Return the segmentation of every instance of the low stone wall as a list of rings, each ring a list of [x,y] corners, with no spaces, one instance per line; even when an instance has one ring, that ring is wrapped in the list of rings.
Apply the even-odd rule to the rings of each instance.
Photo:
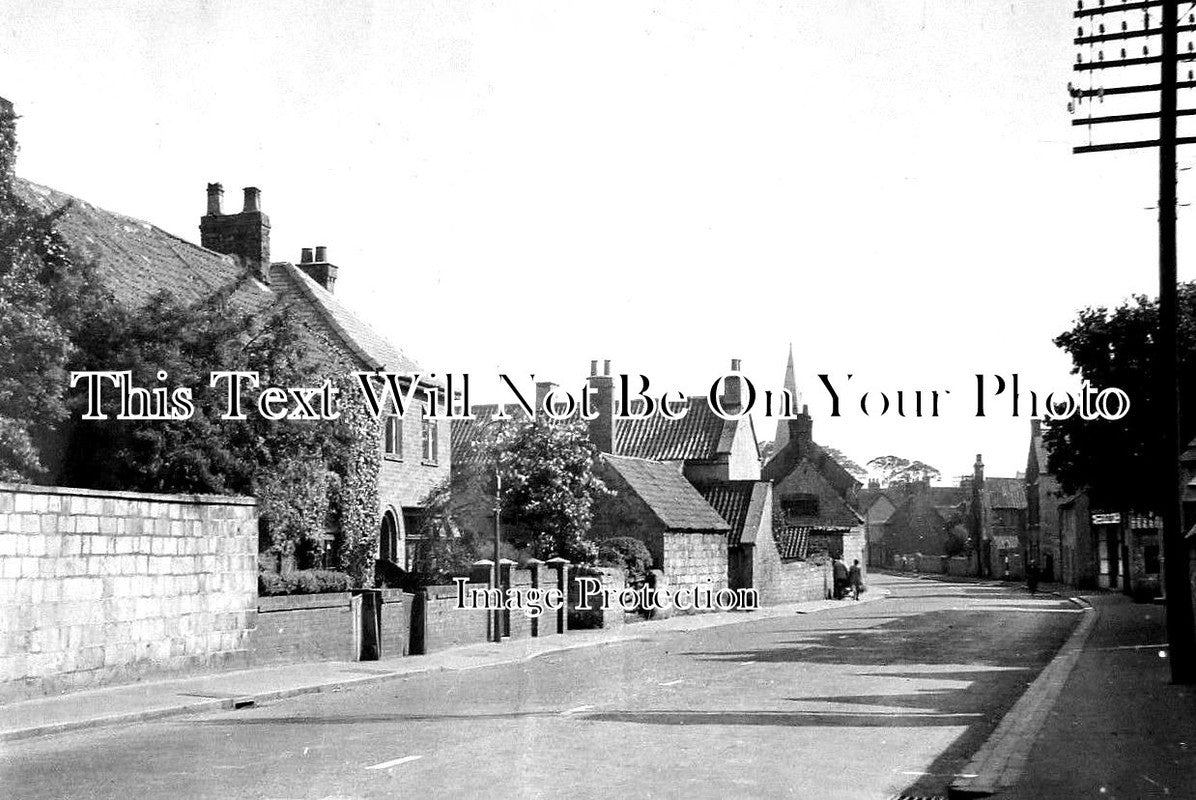
[[[947,574],[958,577],[968,577],[975,574],[975,567],[971,559],[965,557],[956,556],[947,559]]]
[[[426,654],[454,647],[485,642],[490,638],[492,612],[481,609],[457,609],[458,589],[453,585],[426,587],[415,595],[411,628],[412,632],[410,650],[411,654]],[[466,592],[472,589],[486,589],[486,584],[470,583],[466,585]]]
[[[609,590],[616,593],[623,591],[626,587],[626,577],[622,568],[605,567],[588,569],[584,575],[572,570],[569,581],[569,629],[600,628],[612,628],[622,626],[626,620],[626,615],[621,606],[614,602],[609,609],[602,608],[602,595],[590,595],[585,605],[581,604],[579,577],[591,577],[599,582],[601,591]]]
[[[662,567],[670,587],[675,590],[691,589],[701,586],[708,586],[712,592],[728,586],[728,560],[726,535],[722,533],[683,533],[665,532],[663,536],[663,554]]]
[[[194,671],[247,665],[256,596],[257,513],[251,498],[111,492],[0,483],[0,701]]]
[[[831,570],[830,564],[818,564],[806,561],[781,561],[770,571],[768,583],[760,589],[760,605],[771,605],[827,599],[832,585]]]
[[[409,655],[414,595],[395,589],[386,589],[381,592],[383,604],[382,609],[381,632],[382,647],[380,657],[385,658]]]
[[[256,627],[251,638],[251,659],[254,664],[289,663],[330,660],[357,660],[355,619],[351,593],[336,593],[263,597],[258,600]]]

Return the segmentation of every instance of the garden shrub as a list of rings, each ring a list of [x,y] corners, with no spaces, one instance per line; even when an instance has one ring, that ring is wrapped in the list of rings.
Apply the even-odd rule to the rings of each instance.
[[[651,552],[641,540],[631,537],[615,537],[598,543],[598,556],[600,565],[620,567],[625,571],[627,586],[639,586],[646,582],[653,562]]]
[[[266,596],[301,594],[315,594],[348,591],[351,585],[351,578],[347,573],[318,569],[297,570],[280,574],[272,571],[263,571],[259,573],[259,595]]]

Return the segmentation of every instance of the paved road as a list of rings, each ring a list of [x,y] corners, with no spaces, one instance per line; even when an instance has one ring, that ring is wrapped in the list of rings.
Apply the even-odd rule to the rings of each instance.
[[[858,798],[945,794],[945,788],[1071,631],[1079,617],[1070,603],[1000,587],[877,577],[892,593],[883,600],[828,611],[689,632],[655,633],[645,624],[642,639],[552,654],[519,664],[468,671],[428,673],[348,691],[299,697],[261,707],[54,736],[0,746],[0,796],[8,798],[142,798],[575,797],[747,797]]]

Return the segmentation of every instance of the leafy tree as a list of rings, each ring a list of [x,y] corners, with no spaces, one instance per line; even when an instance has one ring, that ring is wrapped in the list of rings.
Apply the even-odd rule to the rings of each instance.
[[[921,461],[908,459],[893,455],[887,455],[874,458],[867,462],[867,467],[880,474],[881,483],[886,486],[904,483],[938,480],[941,476],[941,472],[936,468]]]
[[[27,205],[15,191],[16,119],[11,104],[0,98],[0,480],[41,481],[49,474],[44,455],[47,442],[53,438],[69,415],[63,392],[76,350],[74,343],[95,314],[111,303],[86,265],[76,265],[53,227],[57,214],[41,214]]]
[[[538,419],[534,422],[515,420],[494,422],[485,425],[470,451],[461,453],[454,470],[453,516],[460,519],[491,505],[495,494],[494,477],[496,470],[502,481],[501,503],[505,542],[542,560],[557,555],[575,563],[593,563],[597,555],[596,545],[586,537],[592,522],[594,501],[609,491],[593,470],[596,453],[583,422],[575,419],[563,422]],[[491,557],[483,544],[474,550]],[[475,532],[466,530],[467,537]]]
[[[862,481],[867,478],[867,471],[852,459],[836,448],[823,445],[823,450],[833,459],[849,473],[854,477]]]
[[[162,292],[138,310],[122,306],[104,289],[91,264],[72,251],[54,229],[66,206],[46,215],[28,206],[17,192],[15,179],[16,137],[12,106],[0,99],[0,480],[35,481],[52,480],[79,487],[189,493],[237,493],[258,495],[275,550],[288,555],[323,532],[331,498],[340,489],[341,477],[355,472],[345,461],[347,431],[324,424],[267,421],[252,413],[246,421],[220,421],[222,392],[207,386],[210,371],[230,369],[259,371],[264,384],[295,385],[309,381],[314,369],[286,312],[256,317],[234,307],[235,283],[190,305]],[[138,387],[191,386],[196,393],[196,413],[183,420],[77,420],[87,399],[84,390],[68,391],[70,371],[129,370]],[[114,415],[118,400],[109,384],[104,408]],[[160,369],[168,374],[165,384],[156,378]],[[255,403],[256,391],[244,401]]]
[[[1086,421],[1075,415],[1065,420],[1054,420],[1044,429],[1044,440],[1050,452],[1049,465],[1067,493],[1086,488],[1095,502],[1104,507],[1121,510],[1160,508],[1162,493],[1169,491],[1175,482],[1169,460],[1155,434],[1154,421],[1160,412],[1154,378],[1156,365],[1155,336],[1158,319],[1157,299],[1136,295],[1115,308],[1091,307],[1081,311],[1071,329],[1060,334],[1053,342],[1071,356],[1074,373],[1097,389],[1117,387],[1126,392],[1132,402],[1128,415],[1117,421],[1096,420]],[[1180,395],[1186,404],[1196,397],[1196,284],[1186,283],[1178,286],[1178,367]],[[1181,421],[1182,442],[1189,442],[1196,433],[1196,416],[1185,414]]]

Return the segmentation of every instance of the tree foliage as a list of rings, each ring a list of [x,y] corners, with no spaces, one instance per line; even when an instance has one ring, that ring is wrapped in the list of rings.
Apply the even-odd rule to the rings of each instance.
[[[894,455],[886,455],[871,459],[867,463],[867,467],[880,475],[881,484],[886,486],[923,481],[932,481],[941,478],[941,472],[936,468],[922,461],[908,459]]]
[[[862,481],[867,477],[867,471],[856,462],[838,449],[830,446],[823,445],[822,449],[852,476]]]
[[[1164,493],[1171,491],[1175,483],[1169,459],[1155,433],[1155,420],[1162,411],[1154,380],[1157,362],[1155,336],[1158,320],[1158,300],[1138,294],[1115,308],[1091,307],[1080,311],[1072,327],[1053,341],[1071,356],[1074,373],[1097,389],[1117,387],[1126,392],[1132,402],[1128,415],[1118,421],[1084,420],[1077,414],[1066,420],[1054,420],[1044,429],[1044,441],[1050,451],[1049,468],[1057,475],[1065,492],[1087,489],[1096,504],[1112,509],[1158,509]],[[1179,322],[1177,332],[1180,398],[1188,404],[1196,397],[1196,284],[1184,283],[1178,289]],[[1181,437],[1186,444],[1196,433],[1196,415],[1182,414]]]
[[[234,301],[247,275],[194,302],[184,302],[164,291],[136,309],[117,302],[103,287],[92,264],[70,249],[54,228],[66,208],[43,214],[23,202],[15,183],[16,133],[12,107],[0,100],[0,480],[58,483],[88,488],[181,493],[231,493],[256,495],[273,552],[288,556],[320,539],[329,520],[339,523],[346,545],[342,550],[343,566],[362,584],[369,583],[377,531],[378,422],[351,401],[356,395],[347,375],[337,378],[345,411],[342,423],[269,420],[251,412],[246,420],[223,420],[225,386],[209,387],[211,372],[229,370],[258,372],[262,387],[310,385],[325,377],[303,345],[297,326],[284,307],[250,313]],[[110,383],[103,386],[105,420],[80,420],[87,397],[83,387],[68,390],[71,371],[129,371],[134,385],[147,389],[191,387],[196,409],[183,419],[116,420],[119,398]],[[261,389],[246,390],[242,404],[252,409]]]
[[[494,503],[496,470],[502,481],[501,502],[505,542],[540,559],[560,556],[574,563],[594,563],[598,547],[587,537],[593,518],[594,501],[610,491],[594,471],[596,450],[589,440],[585,423],[577,419],[563,422],[539,419],[532,423],[524,420],[499,421],[485,425],[469,451],[460,454],[454,478],[453,505],[457,512],[477,509],[478,504]]]
[[[10,105],[0,99],[0,479],[14,481],[42,481],[49,474],[43,453],[47,441],[54,437],[69,414],[63,391],[78,351],[74,343],[81,338],[93,317],[112,303],[101,290],[90,268],[76,265],[63,241],[53,230],[57,214],[42,214],[25,203],[15,190],[16,139],[14,114]]]

